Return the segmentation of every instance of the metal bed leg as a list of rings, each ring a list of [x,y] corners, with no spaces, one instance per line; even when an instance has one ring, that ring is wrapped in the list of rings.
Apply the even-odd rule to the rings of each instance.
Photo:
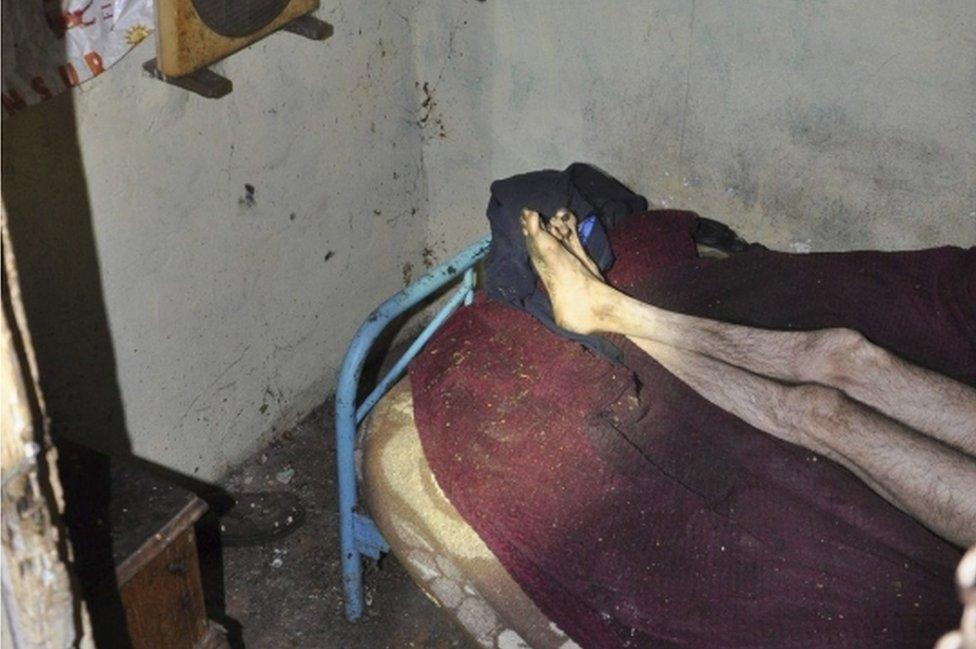
[[[358,425],[402,372],[428,339],[462,303],[471,305],[476,277],[472,266],[486,256],[491,238],[486,236],[381,304],[360,327],[351,342],[338,377],[335,402],[335,426],[338,485],[340,549],[346,618],[350,621],[359,620],[364,610],[361,558],[362,554],[377,559],[390,548],[371,519],[357,511],[357,488],[354,458],[356,432]],[[357,408],[356,402],[363,366],[371,345],[389,322],[458,277],[463,271],[462,286],[449,300],[402,357]]]
[[[355,394],[361,368],[344,381],[341,374],[336,393],[336,441],[339,513],[339,531],[343,585],[345,600],[345,615],[350,622],[360,618],[363,612],[362,575],[361,558],[355,541],[354,518],[354,510],[356,503],[356,481],[354,461],[355,426]]]

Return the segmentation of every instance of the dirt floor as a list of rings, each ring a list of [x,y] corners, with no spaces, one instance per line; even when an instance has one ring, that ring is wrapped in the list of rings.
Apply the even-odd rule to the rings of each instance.
[[[297,494],[306,510],[305,523],[289,536],[257,546],[223,548],[224,623],[231,633],[232,645],[249,649],[303,648],[318,649],[367,647],[372,648],[457,648],[472,649],[476,646],[412,581],[393,555],[384,558],[378,568],[368,568],[365,578],[368,607],[362,620],[352,625],[344,620],[337,535],[338,522],[335,482],[336,471],[330,403],[290,430],[277,435],[271,444],[230,474],[222,485],[228,492],[289,491]],[[327,415],[329,430],[324,429],[323,414]]]

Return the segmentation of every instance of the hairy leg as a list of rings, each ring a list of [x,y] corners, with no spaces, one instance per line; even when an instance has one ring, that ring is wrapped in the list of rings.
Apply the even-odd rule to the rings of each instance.
[[[811,362],[820,362],[819,382],[835,387],[854,399],[914,429],[927,434],[967,454],[976,462],[976,389],[929,370],[910,363],[870,342],[859,333],[849,330],[826,330],[813,346]]]
[[[856,402],[834,389],[817,385],[789,385],[757,375],[715,359],[643,338],[631,337],[633,342],[706,399],[762,431],[820,453],[838,462],[857,475],[875,491],[943,537],[957,544],[966,545],[976,542],[976,498],[972,488],[976,483],[976,461]]]
[[[906,362],[871,343],[856,331],[831,329],[809,332],[791,332],[764,330],[675,313],[633,299],[606,284],[588,268],[582,258],[588,259],[581,245],[575,250],[569,234],[553,236],[551,230],[541,227],[538,214],[525,209],[522,216],[523,229],[532,260],[549,292],[557,323],[567,329],[584,333],[603,331],[644,338],[708,356],[764,376],[791,383],[815,383],[830,386],[904,424],[976,458],[976,390],[938,374]]]
[[[976,501],[970,485],[976,484],[976,460],[917,432],[914,427],[961,449],[970,449],[973,399],[972,389],[909,364],[877,348],[850,331],[839,330],[805,333],[765,331],[672,313],[634,300],[600,281],[562,241],[539,225],[538,214],[523,213],[523,225],[533,263],[549,290],[557,321],[565,328],[581,332],[605,331],[624,334],[708,400],[764,431],[829,456],[852,470],[876,491],[938,533],[961,544],[976,541]],[[781,382],[835,384],[877,410],[887,410],[888,416],[873,411],[837,390],[817,384],[787,385]]]

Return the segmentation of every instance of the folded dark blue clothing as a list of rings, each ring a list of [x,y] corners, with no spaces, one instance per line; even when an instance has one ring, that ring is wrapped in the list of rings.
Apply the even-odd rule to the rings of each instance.
[[[567,331],[556,325],[548,298],[538,285],[537,277],[531,265],[521,230],[520,217],[523,208],[529,208],[548,218],[561,208],[569,208],[579,219],[581,240],[591,258],[605,272],[615,261],[606,231],[627,217],[647,210],[647,200],[593,166],[583,163],[574,163],[562,171],[552,170],[535,171],[496,181],[491,184],[491,196],[487,210],[492,236],[492,245],[486,261],[485,290],[489,298],[530,313],[553,332],[580,343],[603,358],[617,362],[621,359],[620,352],[611,343],[597,336],[585,336]]]

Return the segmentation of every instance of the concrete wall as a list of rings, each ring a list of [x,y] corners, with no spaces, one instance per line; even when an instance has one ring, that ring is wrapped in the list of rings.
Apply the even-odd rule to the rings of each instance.
[[[79,89],[3,121],[3,192],[14,228],[14,244],[31,299],[34,342],[45,354],[42,370],[50,411],[58,428],[103,447],[126,450],[197,477],[212,479],[266,436],[322,402],[356,326],[379,299],[398,289],[413,267],[423,268],[427,208],[409,26],[402,2],[324,2],[319,16],[335,25],[335,36],[322,44],[279,33],[216,66],[235,83],[232,95],[212,102],[145,77],[139,65],[154,54],[152,44],[139,47],[113,69]]]
[[[438,252],[453,249],[482,232],[488,180],[533,168],[561,167],[576,159],[595,162],[646,195],[654,204],[689,208],[730,223],[747,236],[784,249],[908,248],[946,243],[976,243],[976,34],[976,3],[969,1],[868,3],[825,0],[807,2],[679,0],[593,2],[522,0],[484,3],[424,2],[416,33],[419,77],[431,85],[441,136],[430,137],[424,153],[431,200],[430,238]]]
[[[971,0],[917,2],[633,0],[379,1],[325,0],[319,15],[336,26],[336,36],[322,45],[280,33],[217,66],[235,82],[234,94],[214,103],[143,77],[138,67],[153,51],[143,45],[102,78],[3,122],[3,188],[55,426],[102,446],[123,448],[186,473],[212,479],[261,440],[315,406],[332,385],[345,346],[362,316],[436,257],[455,251],[485,232],[484,210],[489,180],[534,168],[561,167],[576,159],[595,162],[659,204],[689,208],[726,221],[749,237],[783,249],[900,248],[976,241],[976,7]]]

